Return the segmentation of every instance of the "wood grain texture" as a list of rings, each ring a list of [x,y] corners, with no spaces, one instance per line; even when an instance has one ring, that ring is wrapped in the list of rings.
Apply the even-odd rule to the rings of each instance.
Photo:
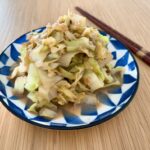
[[[39,128],[22,121],[8,112],[4,106],[0,104],[0,150],[71,150],[141,150],[150,150],[150,76],[150,70],[148,66],[138,59],[137,59],[140,69],[140,82],[138,91],[132,103],[122,112],[114,118],[100,125],[91,128],[73,131],[57,131]],[[54,22],[57,18],[57,17],[66,13],[68,9],[75,11],[73,6],[79,6],[88,11],[122,33],[124,34],[150,51],[150,32],[149,28],[150,20],[150,0],[98,0],[86,1],[88,0],[24,0],[26,1],[16,0],[0,0],[0,52],[12,41],[22,34],[28,31],[44,25],[50,22]]]

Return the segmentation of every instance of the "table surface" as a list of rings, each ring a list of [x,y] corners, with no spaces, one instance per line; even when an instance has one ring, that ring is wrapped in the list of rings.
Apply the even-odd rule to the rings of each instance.
[[[7,111],[5,107],[0,103],[0,149],[3,150],[55,150],[103,150],[150,150],[150,76],[150,68],[137,58],[137,60],[140,70],[140,82],[138,91],[132,103],[122,112],[114,118],[100,125],[90,128],[72,131],[57,131],[45,129],[31,125],[17,118]],[[44,25],[50,22],[54,22],[59,16],[67,13],[68,8],[75,13],[74,6],[80,6],[113,27],[133,40],[139,43],[146,48],[150,50],[150,4],[149,6],[150,0],[94,0],[90,1],[84,0],[27,0],[23,1],[19,0],[0,0],[0,49],[1,51],[12,41],[22,34],[32,29],[34,29]]]

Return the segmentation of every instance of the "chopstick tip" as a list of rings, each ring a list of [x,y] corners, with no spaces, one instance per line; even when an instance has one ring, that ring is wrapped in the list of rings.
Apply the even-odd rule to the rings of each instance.
[[[77,6],[75,6],[75,9],[79,11],[81,10],[81,8]]]

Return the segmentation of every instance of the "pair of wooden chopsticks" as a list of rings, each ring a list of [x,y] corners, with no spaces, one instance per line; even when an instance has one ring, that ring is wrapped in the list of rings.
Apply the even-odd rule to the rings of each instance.
[[[102,30],[106,32],[120,41],[130,50],[137,56],[141,59],[147,64],[150,66],[150,52],[149,52],[143,48],[143,47],[136,43],[131,40],[117,31],[106,24],[100,20],[90,14],[82,9],[78,7],[75,7],[76,10],[80,12],[80,13],[91,21],[96,25],[102,29]]]

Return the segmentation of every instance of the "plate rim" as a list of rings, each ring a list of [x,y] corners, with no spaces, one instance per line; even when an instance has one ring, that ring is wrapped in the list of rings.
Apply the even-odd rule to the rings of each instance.
[[[126,108],[131,102],[134,98],[134,97],[137,92],[139,86],[140,76],[139,71],[139,67],[134,55],[132,53],[120,40],[116,39],[118,41],[122,44],[123,44],[123,45],[130,54],[132,57],[135,63],[135,65],[137,69],[137,78],[135,90],[133,92],[131,96],[125,105],[122,106],[119,110],[112,114],[100,120],[95,121],[85,125],[75,126],[71,127],[63,126],[57,126],[59,125],[55,126],[51,125],[49,126],[37,123],[37,122],[30,121],[28,118],[24,118],[22,117],[12,109],[10,108],[12,107],[7,106],[0,94],[0,101],[7,110],[15,116],[20,119],[28,123],[42,128],[58,130],[76,130],[88,128],[98,125],[99,125],[115,117],[116,116]],[[11,42],[10,43],[0,54],[1,55],[6,51],[8,47],[18,39],[22,37],[22,36],[27,34],[33,31],[35,31],[39,29],[43,29],[46,27],[44,26],[37,28],[27,32],[23,34]]]

